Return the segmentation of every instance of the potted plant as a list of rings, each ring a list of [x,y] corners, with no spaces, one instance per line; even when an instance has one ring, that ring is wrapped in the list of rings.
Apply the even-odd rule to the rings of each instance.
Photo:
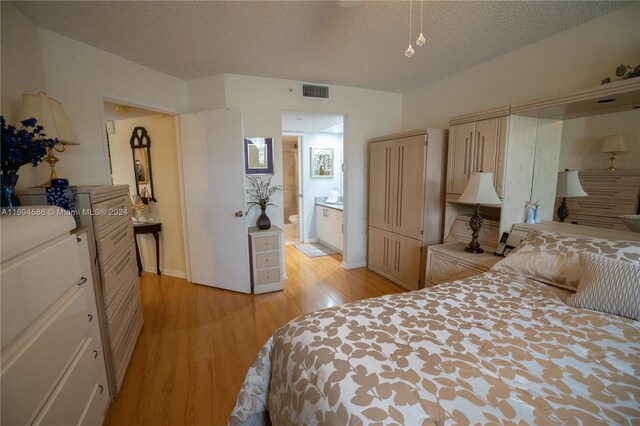
[[[31,163],[34,168],[41,162],[47,153],[47,149],[59,143],[58,139],[47,138],[42,126],[37,125],[37,119],[31,118],[21,121],[21,128],[7,124],[4,116],[0,116],[1,126],[1,153],[0,157],[1,173],[0,177],[1,189],[1,207],[16,207],[21,205],[15,191],[15,186],[19,177],[17,173],[21,166]]]
[[[271,223],[266,214],[266,207],[276,204],[270,203],[270,198],[275,192],[283,190],[283,186],[272,186],[271,181],[273,174],[267,178],[252,176],[247,176],[250,187],[247,191],[252,200],[247,203],[249,207],[246,214],[250,211],[253,206],[259,206],[261,209],[261,214],[257,222],[257,228],[264,230],[270,229]]]

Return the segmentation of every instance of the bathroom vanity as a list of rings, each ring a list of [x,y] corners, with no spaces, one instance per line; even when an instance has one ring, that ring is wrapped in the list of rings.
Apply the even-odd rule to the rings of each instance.
[[[343,250],[343,233],[344,235],[343,207],[342,203],[338,204],[326,203],[322,197],[316,200],[315,214],[316,226],[316,236],[319,241],[329,247],[341,253]]]

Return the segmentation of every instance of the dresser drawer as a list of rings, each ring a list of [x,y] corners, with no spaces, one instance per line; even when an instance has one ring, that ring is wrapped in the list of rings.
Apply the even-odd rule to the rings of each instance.
[[[113,351],[113,361],[116,372],[116,379],[117,387],[119,388],[125,376],[128,365],[142,326],[143,319],[141,311],[138,308],[134,313],[133,317],[126,323],[129,325],[124,339]]]
[[[131,276],[131,270],[134,269],[137,276],[137,267],[135,255],[135,246],[131,245],[127,249],[115,256],[111,262],[108,262],[102,274],[103,276],[102,291],[107,305],[111,304],[123,279],[129,279]]]
[[[35,253],[23,257],[18,261],[2,267],[0,274],[0,285],[2,298],[0,298],[1,345],[2,349],[17,336],[56,300],[79,282],[81,275],[81,267],[76,253],[78,249],[75,236],[70,235],[61,241]]]
[[[3,360],[1,379],[2,383],[1,396],[2,413],[1,418],[1,424],[24,424],[31,421],[35,411],[42,403],[60,374],[76,352],[88,329],[87,310],[83,289],[72,291],[65,302],[29,340],[24,346],[7,360]]]
[[[280,265],[280,251],[275,251],[273,252],[264,252],[256,254],[256,269],[263,269],[277,267]]]
[[[94,214],[93,219],[96,237],[96,241],[102,239],[111,230],[109,229],[116,221],[120,220],[124,217],[131,217],[131,213],[129,208],[130,204],[130,199],[128,195],[124,195],[98,203],[93,204],[92,209]]]
[[[589,200],[608,202],[616,202],[637,203],[638,197],[638,188],[615,187],[611,187],[583,188],[588,194]]]
[[[470,266],[460,264],[445,258],[440,257],[436,254],[432,254],[430,268],[430,278],[431,284],[438,284],[477,275],[482,274],[483,270],[474,268]]]
[[[92,389],[88,400],[76,424],[79,426],[99,426],[103,424],[104,416],[109,397],[109,395],[106,384],[106,380],[100,380],[98,384],[97,382]]]
[[[611,216],[616,217],[627,214],[636,214],[637,203],[625,203],[613,201],[601,201],[591,200],[589,196],[582,199],[573,199],[567,200],[567,204],[569,211],[579,215],[594,215]]]
[[[579,173],[579,179],[584,189],[599,188],[629,188],[637,190],[640,185],[640,176],[627,175],[623,175],[618,171],[612,173],[609,171],[604,171],[592,172],[584,171]]]
[[[280,268],[274,268],[272,269],[259,270],[255,272],[255,284],[258,285],[281,282],[281,275]]]
[[[114,311],[107,313],[107,318],[109,330],[109,334],[111,339],[112,345],[115,345],[123,339],[126,326],[133,316],[135,311],[139,310],[140,302],[139,294],[136,287],[129,286],[120,301],[120,303]]]
[[[134,235],[133,230],[133,226],[130,219],[124,216],[121,220],[117,221],[116,224],[108,234],[98,240],[97,241],[97,246],[102,265],[110,260],[112,256],[116,255],[121,252],[134,243],[133,241]]]
[[[80,267],[82,271],[83,276],[87,277],[86,276],[91,274],[91,270],[92,262],[90,258],[90,253],[88,243],[88,232],[83,232],[75,235],[78,249],[79,253],[80,263]]]
[[[98,370],[97,359],[94,353],[94,347],[92,339],[85,339],[82,347],[44,407],[34,424],[51,425],[71,425],[76,423],[95,383]]]
[[[255,237],[255,246],[256,252],[264,251],[277,250],[279,249],[279,235],[268,235],[266,236],[259,236]]]

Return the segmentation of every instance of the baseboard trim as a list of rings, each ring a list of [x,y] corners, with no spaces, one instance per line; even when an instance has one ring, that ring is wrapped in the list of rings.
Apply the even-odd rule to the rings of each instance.
[[[161,268],[162,275],[166,275],[178,278],[186,279],[187,275],[186,276],[186,272],[163,268]],[[157,273],[157,269],[156,269],[155,265],[153,266],[143,266],[143,271],[155,274]]]
[[[347,263],[343,261],[342,263],[342,267],[347,270],[360,268],[368,266],[366,260],[363,260],[363,261]]]

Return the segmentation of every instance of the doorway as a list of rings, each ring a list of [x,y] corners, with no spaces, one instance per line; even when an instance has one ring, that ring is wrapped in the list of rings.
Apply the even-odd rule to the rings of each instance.
[[[285,241],[290,244],[314,245],[317,250],[341,253],[344,246],[343,219],[344,215],[343,192],[343,143],[344,116],[339,114],[327,114],[293,111],[282,111],[282,134],[283,182],[285,189],[283,211],[285,226]],[[304,252],[309,247],[297,247]]]
[[[160,268],[163,274],[186,279],[186,267],[182,212],[180,208],[181,200],[178,174],[176,124],[176,115],[158,111],[112,99],[103,98],[103,114],[106,136],[110,183],[128,185],[130,194],[137,197],[136,182],[141,192],[150,189],[151,179],[153,183],[153,195],[158,202],[140,206],[142,220],[162,223],[162,230],[159,234],[160,242]],[[151,142],[150,151],[150,163],[145,166],[143,174],[133,166],[144,162],[148,158],[136,158],[130,144],[133,130],[140,127],[146,129]],[[157,268],[154,237],[150,234],[138,235],[139,245],[143,269],[156,274]],[[150,204],[156,209],[146,207]]]

